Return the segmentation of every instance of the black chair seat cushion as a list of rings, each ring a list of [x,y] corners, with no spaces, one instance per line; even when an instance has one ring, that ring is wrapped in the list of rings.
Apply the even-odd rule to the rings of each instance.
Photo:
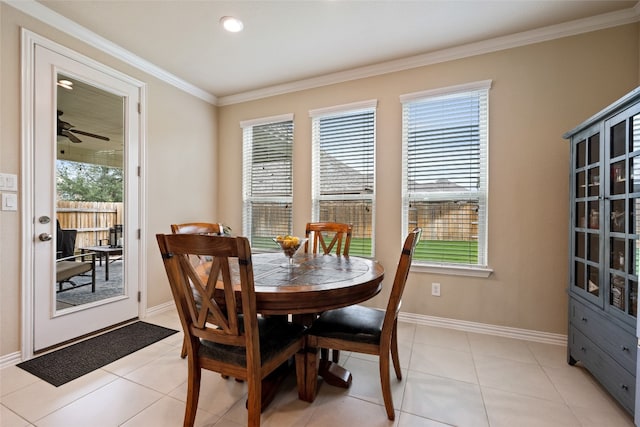
[[[307,332],[311,335],[332,338],[343,339],[362,343],[379,344],[381,335],[382,327],[385,315],[385,311],[358,305],[354,305],[327,311],[321,314],[313,323],[311,327]]]
[[[261,360],[263,364],[269,360],[275,355],[279,354],[281,350],[300,338],[304,333],[305,327],[301,325],[289,322],[285,319],[280,317],[258,317],[259,338],[260,346]],[[201,344],[199,348],[199,356],[221,361],[239,366],[246,366],[246,348],[216,343],[206,340],[201,340]],[[240,316],[240,322],[242,322],[242,316]]]

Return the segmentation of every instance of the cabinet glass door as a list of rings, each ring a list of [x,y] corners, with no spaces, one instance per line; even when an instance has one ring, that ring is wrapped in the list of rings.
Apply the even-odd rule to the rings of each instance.
[[[572,285],[574,290],[594,298],[600,299],[601,295],[600,271],[599,267],[601,242],[600,235],[601,226],[600,203],[602,191],[601,187],[600,148],[600,133],[593,133],[587,137],[578,140],[575,144],[573,161],[575,166],[574,185],[575,202],[574,209],[574,247],[573,280]]]
[[[638,257],[640,253],[636,210],[640,208],[640,133],[640,115],[631,116],[626,112],[607,122],[608,152],[608,180],[606,200],[608,239],[607,243],[608,251],[606,262],[608,287],[608,294],[605,299],[609,312],[621,314],[623,319],[628,315],[637,317],[638,269]]]

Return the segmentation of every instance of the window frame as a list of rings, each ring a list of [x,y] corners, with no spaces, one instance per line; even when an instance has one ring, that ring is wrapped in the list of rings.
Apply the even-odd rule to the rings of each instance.
[[[279,234],[291,234],[293,226],[293,155],[294,133],[294,114],[286,114],[249,120],[241,121],[240,126],[242,130],[242,193],[243,197],[242,216],[243,235],[249,239],[254,251],[259,252],[278,251],[278,247],[274,243],[272,248],[255,243],[252,231],[254,222],[253,213],[253,203],[282,203],[290,205],[288,216],[285,220],[288,224],[288,230],[273,230],[273,237]],[[254,128],[259,126],[283,124],[290,121],[291,131],[291,150],[289,154],[289,191],[287,195],[269,196],[252,194],[253,183],[253,157],[255,146],[253,135]]]
[[[363,201],[371,205],[371,227],[371,253],[366,255],[360,254],[357,255],[369,258],[375,258],[375,230],[376,208],[376,175],[377,165],[376,152],[377,130],[377,99],[369,100],[310,110],[308,115],[311,117],[312,141],[312,222],[327,220],[320,217],[320,205],[322,201]],[[321,195],[321,186],[320,125],[321,120],[327,118],[334,118],[360,114],[369,112],[373,113],[373,117],[371,157],[371,165],[366,169],[371,171],[371,193],[341,194]],[[354,240],[362,236],[357,236],[357,224],[350,222],[354,229],[350,253],[354,252]]]
[[[400,96],[402,108],[402,236],[409,231],[409,205],[412,195],[417,195],[417,199],[428,201],[441,201],[470,200],[477,201],[480,211],[478,221],[478,264],[428,261],[418,260],[414,257],[412,264],[412,270],[442,274],[459,275],[479,277],[487,277],[493,272],[488,263],[488,200],[489,184],[488,180],[489,164],[489,93],[492,83],[491,79],[465,84],[405,94]],[[479,155],[480,169],[478,173],[479,185],[478,191],[473,193],[432,191],[412,192],[409,188],[409,120],[406,116],[409,106],[431,100],[452,96],[464,95],[465,93],[472,94],[480,93],[484,98],[485,108],[479,109],[479,137],[481,146]]]

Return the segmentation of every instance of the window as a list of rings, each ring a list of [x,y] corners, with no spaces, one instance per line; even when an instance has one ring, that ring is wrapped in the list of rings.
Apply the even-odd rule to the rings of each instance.
[[[253,249],[262,250],[278,250],[272,239],[277,235],[290,235],[292,228],[292,156],[293,134],[293,114],[275,117],[241,122],[243,130],[243,234],[249,238]]]
[[[312,163],[312,201],[313,205],[312,220],[348,223],[353,226],[350,254],[370,257],[374,255],[373,250],[375,195],[374,169],[375,161],[375,113],[376,101],[365,102],[311,111],[313,156]]]
[[[405,233],[419,225],[423,230],[422,238],[414,255],[414,263],[435,264],[445,267],[487,268],[487,196],[488,92],[492,81],[484,81],[435,91],[430,91],[402,96],[403,112],[403,229]]]

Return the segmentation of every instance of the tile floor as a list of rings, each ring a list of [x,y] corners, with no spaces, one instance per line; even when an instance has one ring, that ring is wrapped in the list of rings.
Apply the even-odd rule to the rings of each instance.
[[[311,404],[298,400],[293,375],[285,383],[274,401],[262,415],[262,425],[268,427],[372,426],[422,427],[453,426],[491,427],[570,426],[633,426],[633,418],[619,407],[583,368],[567,366],[564,347],[412,324],[402,323],[400,327],[401,356],[404,378],[399,382],[392,378],[396,420],[388,422],[382,401],[376,357],[343,352],[341,363],[355,375],[350,389],[340,389],[321,383],[317,399]],[[182,425],[186,387],[186,362],[179,358],[182,334],[177,334],[63,386],[56,388],[13,366],[0,370],[0,427],[80,427],[173,427]],[[203,376],[196,426],[237,427],[246,425],[245,385],[206,371]],[[180,330],[177,316],[172,313],[163,313],[145,320]]]

